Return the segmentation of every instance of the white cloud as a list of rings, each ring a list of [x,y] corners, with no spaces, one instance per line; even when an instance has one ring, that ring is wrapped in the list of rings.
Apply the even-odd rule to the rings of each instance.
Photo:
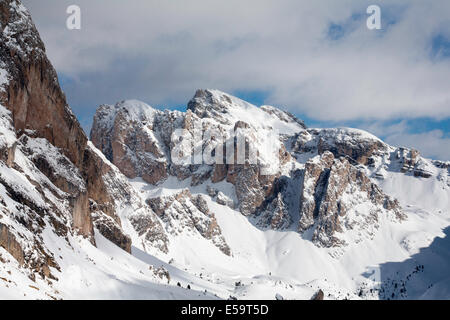
[[[406,120],[403,120],[397,123],[391,124],[382,123],[382,121],[378,121],[366,123],[361,123],[360,128],[365,130],[379,137],[386,137],[401,134],[408,132],[408,124]]]

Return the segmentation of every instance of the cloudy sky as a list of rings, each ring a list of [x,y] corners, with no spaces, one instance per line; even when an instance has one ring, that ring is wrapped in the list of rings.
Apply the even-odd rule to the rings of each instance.
[[[235,95],[258,105],[271,104],[292,112],[306,121],[309,127],[349,126],[363,128],[381,137],[391,144],[416,147],[426,156],[450,161],[450,0],[388,0],[384,1],[346,0],[317,0],[313,1],[285,0],[86,0],[22,0],[30,11],[46,45],[48,54],[56,69],[70,104],[86,131],[90,129],[93,114],[98,105],[131,98],[140,99],[155,107],[183,110],[197,88],[215,88]],[[369,30],[366,25],[367,7],[373,4],[381,6],[382,30]],[[81,7],[81,30],[66,29],[67,7],[73,3]]]

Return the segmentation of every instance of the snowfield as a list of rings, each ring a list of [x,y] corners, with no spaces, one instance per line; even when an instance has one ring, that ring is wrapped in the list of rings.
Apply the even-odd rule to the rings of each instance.
[[[191,287],[216,292],[220,298],[226,298],[230,295],[242,299],[274,299],[277,293],[286,299],[310,299],[318,289],[324,290],[326,299],[367,299],[390,298],[376,289],[371,294],[370,289],[380,287],[371,274],[375,270],[379,270],[383,293],[394,290],[395,285],[389,282],[391,278],[400,283],[419,265],[424,265],[424,272],[414,273],[407,282],[405,299],[418,299],[428,296],[428,287],[436,281],[442,286],[450,275],[450,269],[445,269],[450,260],[441,266],[439,275],[434,273],[434,262],[450,254],[450,245],[440,245],[433,260],[422,259],[415,261],[417,254],[442,238],[448,243],[446,226],[450,226],[450,212],[437,209],[430,212],[413,205],[404,205],[408,219],[400,224],[382,221],[380,229],[373,240],[367,239],[347,248],[344,255],[334,258],[334,249],[318,248],[307,239],[303,239],[294,231],[261,230],[239,212],[209,200],[208,205],[215,214],[224,236],[232,251],[232,257],[225,256],[203,239],[183,238],[173,239],[170,257],[160,256],[163,261],[172,260],[172,266],[177,266],[190,274]],[[176,193],[176,183],[169,181],[161,186],[149,190],[145,183],[135,181],[131,183],[143,192]],[[414,202],[420,201],[432,207],[443,196],[428,186],[428,192],[422,192],[419,199],[415,198]],[[398,188],[396,194],[401,199],[408,199],[410,190]],[[213,288],[197,284],[199,274],[213,284]],[[405,269],[400,271],[393,266],[402,266],[403,261]],[[449,189],[441,189],[448,197]],[[392,182],[388,179],[382,183],[388,185]],[[200,188],[191,192],[203,192]],[[438,298],[444,299],[449,297],[445,295]],[[183,189],[183,184],[177,187]]]
[[[223,254],[209,242],[202,238],[185,235],[171,239],[170,255],[153,255],[146,252],[136,243],[130,255],[96,233],[97,248],[81,237],[70,238],[71,247],[63,243],[50,229],[44,232],[45,245],[53,252],[59,252],[57,259],[62,271],[57,274],[59,281],[32,281],[20,272],[20,268],[4,249],[0,248],[1,256],[10,260],[8,264],[0,263],[0,299],[221,299],[226,299],[232,296],[241,299],[275,299],[276,294],[286,299],[309,299],[320,289],[325,292],[325,299],[367,299],[390,298],[392,293],[399,294],[404,282],[405,292],[404,297],[410,299],[449,299],[450,267],[450,256],[449,228],[441,228],[450,225],[450,213],[441,211],[429,212],[412,205],[407,207],[408,220],[400,224],[391,224],[386,220],[374,239],[363,241],[347,249],[344,255],[335,259],[329,249],[319,248],[293,231],[261,231],[239,212],[209,200],[208,204],[216,215],[224,236],[232,251],[232,258]],[[149,266],[157,267],[163,266],[170,273],[170,281],[156,277]],[[380,288],[369,275],[379,267],[383,291],[370,292],[370,288]],[[175,192],[174,183],[169,181],[166,185],[145,192]],[[139,182],[133,182],[134,187],[142,192],[148,186]],[[423,195],[423,200],[431,201],[435,196],[431,188],[429,193]]]

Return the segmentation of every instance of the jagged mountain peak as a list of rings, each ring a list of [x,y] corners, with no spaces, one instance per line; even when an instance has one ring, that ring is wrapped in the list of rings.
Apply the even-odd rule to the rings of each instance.
[[[131,119],[136,120],[136,121],[151,117],[157,110],[152,107],[146,103],[139,100],[130,99],[128,100],[124,100],[117,103],[114,107],[117,111],[122,111],[127,112]]]
[[[114,105],[104,104],[99,106],[95,114],[94,119],[95,126],[99,126],[109,128],[113,126],[113,122],[116,117],[120,114],[122,118],[126,119],[127,121],[138,122],[145,122],[153,118],[154,114],[161,111],[155,109],[146,103],[139,100],[131,99],[118,102]]]
[[[206,89],[198,89],[191,100],[187,103],[187,113],[176,111],[162,111],[154,108],[142,101],[130,99],[118,102],[114,105],[100,105],[94,117],[94,123],[93,128],[101,126],[111,128],[114,124],[115,119],[119,116],[126,121],[139,122],[144,125],[153,122],[155,115],[161,115],[165,112],[172,115],[173,118],[182,118],[190,113],[194,114],[199,118],[214,122],[223,126],[233,126],[238,122],[243,123],[256,129],[267,129],[277,131],[282,134],[293,134],[306,129],[304,122],[300,120],[290,113],[269,105],[265,105],[258,107],[239,98],[218,90]]]
[[[209,110],[213,110],[224,113],[229,112],[230,109],[238,107],[238,106],[245,109],[251,109],[255,108],[255,106],[240,99],[219,90],[211,89],[198,89],[189,103],[187,109],[195,113],[200,114]]]
[[[198,89],[194,96],[189,102],[186,108],[201,118],[208,118],[213,119],[223,125],[233,125],[238,121],[243,121],[257,128],[269,128],[277,130],[281,133],[287,133],[291,134],[302,130],[306,128],[303,122],[291,114],[281,110],[272,106],[264,106],[258,107],[239,98],[218,90],[206,89]]]

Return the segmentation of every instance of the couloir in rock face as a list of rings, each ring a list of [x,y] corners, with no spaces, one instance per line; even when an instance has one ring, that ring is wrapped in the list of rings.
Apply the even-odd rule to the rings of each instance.
[[[400,220],[405,218],[398,202],[383,193],[379,187],[370,181],[364,172],[351,165],[347,159],[343,158],[336,159],[332,153],[328,151],[306,162],[300,202],[301,217],[299,223],[299,231],[304,232],[313,229],[312,242],[324,247],[333,247],[346,245],[346,231],[353,230],[359,233],[368,233],[369,236],[373,236],[373,230],[377,228],[380,214],[384,214],[392,219]]]

